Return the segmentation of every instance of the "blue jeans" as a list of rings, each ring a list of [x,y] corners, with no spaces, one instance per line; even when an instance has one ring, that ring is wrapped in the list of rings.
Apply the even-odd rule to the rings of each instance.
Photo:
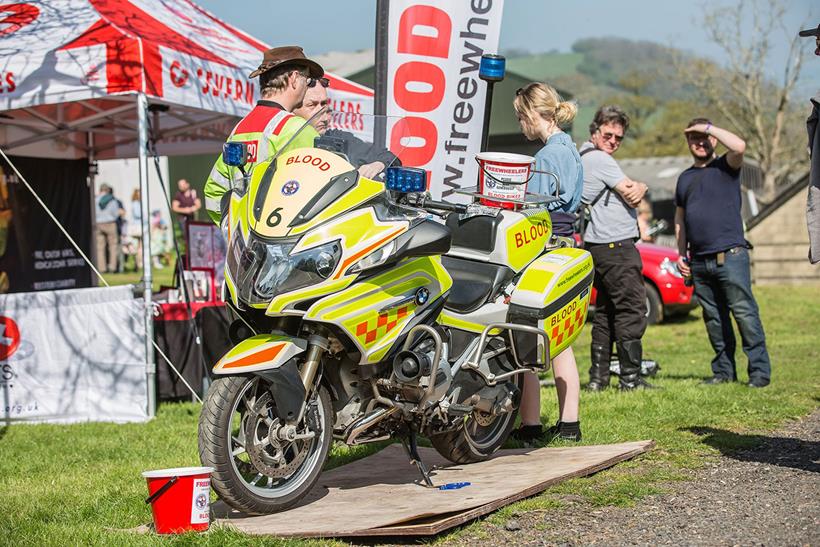
[[[771,371],[770,359],[766,346],[765,335],[759,314],[759,310],[751,289],[750,263],[748,249],[738,248],[725,252],[724,264],[719,266],[715,255],[692,258],[691,267],[695,293],[702,308],[706,329],[715,354],[711,364],[714,376],[737,381],[735,358],[736,340],[730,318],[731,311],[741,335],[744,352],[748,359],[749,380],[769,382]]]

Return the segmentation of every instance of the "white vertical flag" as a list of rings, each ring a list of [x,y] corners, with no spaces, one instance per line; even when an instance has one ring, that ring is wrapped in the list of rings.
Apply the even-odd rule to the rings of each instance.
[[[423,168],[429,171],[430,190],[434,198],[455,198],[454,189],[476,185],[477,167],[474,157],[480,148],[486,90],[486,83],[479,79],[479,64],[483,53],[497,53],[504,0],[446,0],[427,5],[411,0],[391,0],[389,4],[389,31],[387,61],[387,115],[404,117],[403,121],[388,124],[387,143],[394,152],[404,147],[401,157],[404,164]]]

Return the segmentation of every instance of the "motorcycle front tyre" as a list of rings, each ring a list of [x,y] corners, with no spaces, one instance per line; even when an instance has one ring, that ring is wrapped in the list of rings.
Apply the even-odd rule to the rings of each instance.
[[[252,491],[250,486],[237,471],[233,460],[232,447],[231,420],[237,401],[244,391],[246,384],[254,380],[248,377],[232,376],[216,380],[210,387],[203,406],[199,422],[199,455],[203,465],[213,467],[212,486],[222,500],[233,508],[250,515],[272,514],[286,510],[298,503],[312,488],[318,479],[332,444],[332,431],[333,419],[331,398],[325,387],[320,387],[318,394],[320,412],[321,440],[316,457],[309,455],[303,465],[313,464],[297,487],[280,495],[262,496]]]

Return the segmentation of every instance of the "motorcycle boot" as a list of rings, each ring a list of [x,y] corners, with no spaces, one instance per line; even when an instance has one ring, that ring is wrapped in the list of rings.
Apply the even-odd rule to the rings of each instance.
[[[601,345],[592,343],[591,348],[591,366],[589,372],[590,376],[590,380],[586,387],[586,391],[600,391],[609,387],[610,379],[610,367],[611,345]]]
[[[640,339],[635,340],[627,340],[616,343],[620,367],[620,372],[619,389],[626,391],[641,388],[648,389],[656,387],[647,382],[641,377],[642,349],[642,343]]]

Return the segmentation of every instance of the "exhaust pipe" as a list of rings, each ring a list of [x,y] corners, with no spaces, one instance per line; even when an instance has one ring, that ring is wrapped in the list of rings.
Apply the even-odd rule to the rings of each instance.
[[[357,440],[360,435],[385,418],[393,414],[399,408],[395,407],[387,408],[382,407],[367,415],[361,418],[350,427],[350,432],[345,439],[345,443],[349,445],[353,445],[357,444]]]

